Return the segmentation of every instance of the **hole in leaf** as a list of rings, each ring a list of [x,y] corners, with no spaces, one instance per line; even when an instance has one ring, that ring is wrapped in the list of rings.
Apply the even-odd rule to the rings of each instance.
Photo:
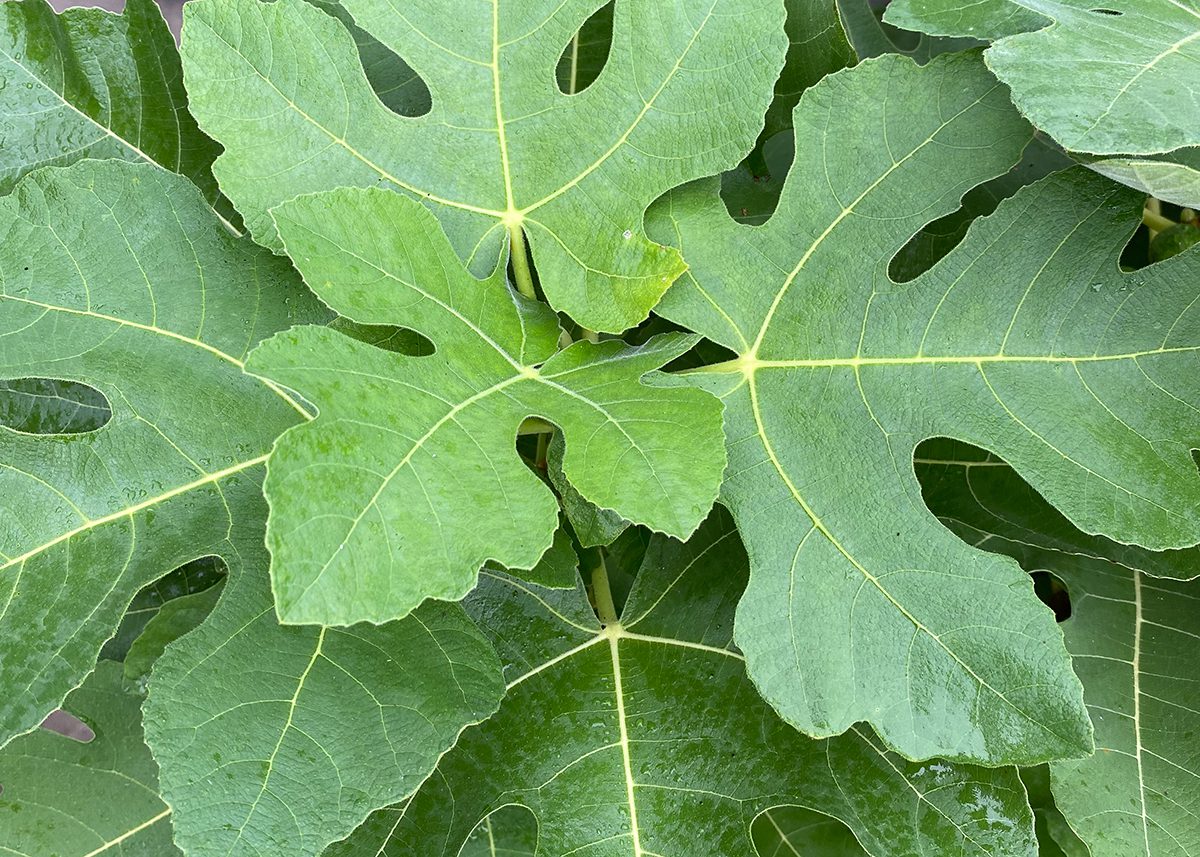
[[[142,588],[134,597],[116,633],[103,647],[100,657],[109,660],[124,661],[133,642],[142,632],[147,624],[158,612],[164,604],[176,598],[205,591],[222,582],[227,575],[227,566],[223,560],[214,556],[205,556],[188,562]]]
[[[567,95],[579,94],[588,88],[597,78],[606,64],[611,49],[615,0],[611,0],[590,16],[566,45],[557,65],[556,78],[560,91]]]
[[[1123,15],[1123,12],[1106,8],[1096,8],[1090,10],[1092,13],[1101,15],[1118,17]]]
[[[974,220],[992,214],[1001,203],[1028,185],[1052,173],[1072,166],[1074,162],[1052,143],[1038,136],[1032,140],[1023,153],[1022,160],[1007,173],[970,190],[964,195],[959,209],[927,224],[890,260],[888,274],[895,283],[906,283],[925,273],[960,244]]]
[[[1068,587],[1058,576],[1049,571],[1043,570],[1038,570],[1031,573],[1034,583],[1035,595],[1054,612],[1056,621],[1061,623],[1071,616],[1071,603]]]
[[[416,331],[410,329],[387,325],[361,324],[340,316],[330,323],[330,327],[354,339],[390,352],[416,357],[429,356],[435,353],[436,349],[432,341]]]
[[[89,743],[95,739],[95,733],[88,725],[74,715],[64,710],[59,709],[47,716],[41,725],[42,728],[81,743]]]
[[[23,433],[41,435],[73,435],[96,431],[108,423],[112,415],[111,407],[105,396],[98,390],[86,384],[58,379],[29,377],[11,380],[0,380],[0,425]]]
[[[508,805],[498,809],[482,820],[475,828],[459,853],[460,857],[489,857],[493,855],[505,855],[509,857],[532,857],[537,852],[538,826],[536,818],[527,807],[516,805]]]
[[[825,857],[866,857],[866,853],[850,829],[839,820],[827,815],[803,807],[775,807],[758,815],[751,824],[751,834],[756,853],[762,857],[796,854],[803,855],[821,855]]]
[[[338,0],[307,0],[313,5],[340,21],[350,33],[357,46],[363,70],[371,86],[383,104],[396,114],[407,117],[417,117],[429,114],[431,107],[431,94],[425,81],[400,57],[356,24],[350,14]]]
[[[721,197],[732,218],[747,225],[761,225],[767,221],[777,206],[780,194],[794,159],[795,149],[794,133],[790,130],[784,130],[772,136],[756,149],[737,167],[721,175]]]

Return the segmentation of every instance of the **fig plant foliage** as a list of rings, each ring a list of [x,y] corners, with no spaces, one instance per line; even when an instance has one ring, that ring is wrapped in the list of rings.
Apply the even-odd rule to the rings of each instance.
[[[121,13],[3,0],[0,42],[0,852],[16,855],[246,857],[727,857],[935,855],[1177,857],[1200,853],[1200,588],[1200,248],[1196,247],[1199,9],[1193,1],[897,0],[885,14],[858,0],[191,0],[178,46],[152,0],[129,0]]]

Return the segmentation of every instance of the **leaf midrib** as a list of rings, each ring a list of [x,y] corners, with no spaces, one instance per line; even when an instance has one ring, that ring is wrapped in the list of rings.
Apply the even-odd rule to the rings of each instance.
[[[501,47],[498,37],[499,0],[493,0],[493,59],[488,65],[492,72],[498,146],[507,202],[506,211],[443,197],[401,180],[360,152],[343,137],[335,133],[305,111],[259,70],[251,60],[206,21],[197,16],[192,19],[204,25],[211,35],[244,61],[246,66],[281,98],[296,114],[385,180],[423,199],[517,225],[530,214],[573,188],[606,163],[610,157],[622,148],[681,68],[683,62],[715,12],[715,2],[711,3],[703,20],[653,95],[645,101],[641,110],[608,150],[573,178],[542,198],[526,206],[519,206],[515,203],[501,102],[499,67],[499,51]]]

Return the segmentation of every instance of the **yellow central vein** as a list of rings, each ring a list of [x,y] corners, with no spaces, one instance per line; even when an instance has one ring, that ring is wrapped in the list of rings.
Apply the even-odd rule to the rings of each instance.
[[[40,308],[49,311],[95,319],[169,338],[200,349],[241,370],[245,369],[244,362],[221,350],[198,339],[191,337],[150,324],[141,323],[89,310],[80,310],[7,294],[0,294],[0,301],[12,301]],[[312,419],[311,414],[273,382],[268,380],[263,383],[299,413],[307,419]]]
[[[1134,583],[1134,608],[1135,612],[1134,643],[1132,658],[1133,692],[1133,720],[1137,769],[1140,801],[1140,811],[1145,847],[1145,854],[1149,857],[1152,853],[1150,845],[1145,783],[1143,768],[1143,750],[1140,726],[1140,661],[1143,620],[1141,573],[1135,571],[1133,575]]]
[[[247,815],[225,857],[233,853],[268,787],[274,763],[288,733],[291,729],[299,698],[309,675],[321,654],[327,628],[321,626],[314,651],[308,663],[298,679],[297,687],[289,703],[288,713],[279,738],[266,763],[267,767],[260,790],[253,802]]]
[[[403,457],[382,480],[379,487],[355,517],[337,549],[333,551],[313,578],[304,588],[297,597],[297,601],[303,599],[313,587],[317,585],[334,561],[338,557],[369,511],[376,506],[381,496],[399,472],[409,464],[415,454],[424,447],[425,443],[445,425],[456,418],[459,413],[481,400],[513,384],[537,375],[533,370],[514,375],[474,394],[451,408],[440,418],[419,438],[413,444]]]
[[[826,228],[812,243],[785,279],[772,302],[749,354],[752,357],[756,356],[775,314],[795,279],[817,250],[844,219],[854,212],[857,206],[899,168],[929,145],[939,133],[983,100],[981,96],[944,121],[918,145],[902,158],[894,162],[847,206],[845,206]]]
[[[153,817],[93,850],[81,857],[94,857],[121,843],[168,817],[172,813],[169,807]]]
[[[501,158],[501,166],[505,189],[507,211],[512,212],[515,208],[506,135],[505,121],[503,116],[499,62],[500,54],[499,31],[499,0],[492,0],[492,59],[490,65],[493,82],[493,97],[499,149]]]
[[[0,572],[20,564],[34,556],[56,545],[95,528],[132,515],[170,499],[224,479],[235,474],[265,463],[270,456],[265,454],[206,475],[192,482],[182,485],[133,505],[101,517],[87,520],[79,527],[61,534],[53,539],[9,560],[0,566]]]
[[[644,853],[641,845],[630,750],[624,696],[621,666],[617,643],[622,633],[619,623],[614,623],[606,629],[605,634],[608,638],[614,678],[614,688],[617,707],[619,734],[619,741],[621,749],[634,852],[634,857],[644,857]]]
[[[640,123],[653,107],[659,97],[673,79],[680,69],[684,60],[707,25],[715,10],[714,3],[693,33],[687,44],[657,89],[644,104],[629,126],[613,144],[597,159],[574,178],[556,190],[521,210],[521,215],[526,215],[557,198],[576,186],[601,166],[618,150],[625,145]]]
[[[1200,346],[1178,346],[1123,353],[1080,355],[1022,355],[1000,354],[978,355],[930,355],[899,357],[842,357],[764,360],[746,356],[682,373],[742,373],[748,375],[761,369],[816,368],[852,368],[902,366],[951,365],[1030,364],[1080,364],[1114,362],[1170,354],[1183,354],[1200,352]]]

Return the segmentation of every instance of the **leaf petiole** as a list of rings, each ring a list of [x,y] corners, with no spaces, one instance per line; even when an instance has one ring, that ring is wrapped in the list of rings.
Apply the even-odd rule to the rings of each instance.
[[[517,224],[509,227],[512,266],[516,286],[519,292],[525,297],[536,300],[537,296],[534,287],[527,246],[522,225]]]
[[[603,550],[599,547],[595,551],[597,562],[591,573],[591,585],[594,606],[598,617],[603,625],[608,626],[618,622],[618,616],[609,581]]]

